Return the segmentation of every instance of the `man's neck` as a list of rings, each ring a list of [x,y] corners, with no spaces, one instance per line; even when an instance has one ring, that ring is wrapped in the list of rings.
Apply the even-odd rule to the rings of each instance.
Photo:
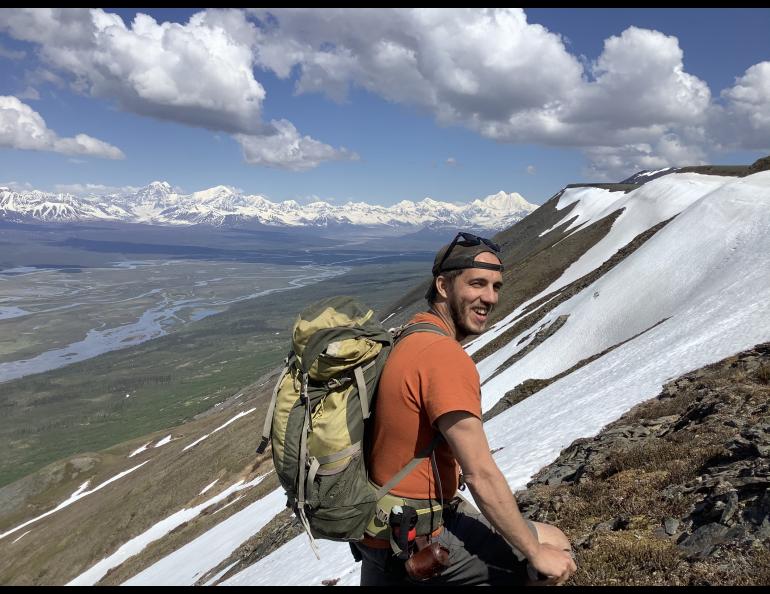
[[[460,342],[468,336],[461,332],[455,324],[448,307],[446,303],[440,302],[431,305],[429,312],[441,319],[450,330],[454,338],[459,342]]]

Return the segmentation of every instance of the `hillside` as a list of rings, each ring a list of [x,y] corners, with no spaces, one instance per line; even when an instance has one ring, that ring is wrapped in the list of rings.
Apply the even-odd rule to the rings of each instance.
[[[767,565],[766,503],[758,493],[766,488],[767,348],[770,337],[770,171],[742,170],[743,176],[674,171],[639,184],[570,186],[520,222],[494,237],[504,246],[505,287],[489,331],[466,345],[479,366],[487,434],[497,462],[518,495],[527,514],[562,525],[578,549],[581,570],[571,583],[766,584],[766,574],[728,573],[725,566]],[[272,377],[268,374],[228,399],[220,412],[95,453],[71,457],[0,490],[0,584],[118,583],[173,584],[211,583],[280,585],[356,584],[359,570],[344,543],[320,542],[322,562],[315,561],[306,539],[283,509],[284,498],[270,470],[269,454],[258,459],[253,454]],[[417,286],[381,314],[394,326],[423,305],[424,286]],[[757,481],[745,481],[745,468],[752,468]],[[695,438],[704,440],[703,448],[688,447]],[[648,581],[632,579],[639,572],[652,576]]]

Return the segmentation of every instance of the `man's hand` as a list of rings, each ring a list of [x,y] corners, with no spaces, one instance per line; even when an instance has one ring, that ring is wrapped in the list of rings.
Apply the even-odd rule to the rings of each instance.
[[[542,575],[548,576],[547,579],[532,582],[532,585],[560,585],[566,582],[577,569],[576,565],[569,551],[565,551],[547,543],[540,543],[540,546],[536,554],[529,558],[530,564]]]

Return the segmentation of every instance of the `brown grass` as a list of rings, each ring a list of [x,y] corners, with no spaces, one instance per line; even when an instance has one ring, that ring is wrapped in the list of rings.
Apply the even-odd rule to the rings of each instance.
[[[578,571],[567,584],[576,586],[591,585],[623,585],[642,586],[670,584],[669,576],[682,562],[682,557],[674,543],[666,540],[652,539],[645,531],[631,530],[629,531],[603,533],[597,536],[594,546],[589,550],[582,551],[577,554]]]
[[[757,374],[757,379],[761,384],[766,385],[770,384],[770,364],[762,364],[758,367]]]
[[[257,390],[245,389],[242,405],[211,414],[171,430],[153,434],[157,439],[172,432],[174,441],[156,450],[152,449],[128,460],[127,454],[149,440],[147,437],[124,443],[99,453],[97,465],[75,478],[67,473],[68,465],[62,462],[62,472],[54,472],[63,482],[49,485],[47,489],[18,494],[23,502],[31,496],[40,506],[35,512],[22,508],[12,517],[4,516],[6,529],[16,525],[22,513],[28,519],[53,507],[71,495],[86,478],[93,476],[92,486],[148,459],[152,461],[136,471],[78,502],[30,526],[31,532],[14,544],[15,537],[0,540],[0,583],[19,585],[49,585],[65,583],[113,552],[122,544],[183,507],[191,507],[209,498],[238,480],[267,472],[271,467],[268,454],[255,456],[254,451],[272,385],[267,385]],[[261,484],[247,492],[247,496],[219,514],[203,514],[156,542],[115,570],[108,580],[121,580],[129,577],[250,503],[276,485],[275,477],[268,477]],[[218,432],[211,432],[240,411],[252,406],[257,406],[259,410]],[[205,442],[186,452],[182,448],[204,434],[211,434]],[[203,496],[198,495],[202,489],[216,478],[220,481]]]
[[[553,486],[536,484],[529,487],[527,499],[539,503],[531,519],[554,524],[563,530],[575,545],[578,571],[568,585],[767,585],[770,581],[770,550],[763,544],[732,543],[721,545],[706,559],[690,560],[683,556],[675,543],[676,536],[668,537],[662,530],[665,518],[684,518],[703,497],[701,493],[676,488],[690,483],[726,455],[725,444],[739,433],[738,415],[750,426],[755,422],[766,422],[770,389],[764,381],[766,360],[747,369],[748,359],[734,356],[666,384],[660,396],[640,404],[605,428],[604,432],[625,425],[643,425],[654,431],[669,428],[662,435],[611,449],[606,457],[590,456],[585,470],[578,483]],[[715,406],[730,406],[720,414],[703,400],[707,392]],[[672,430],[674,421],[682,420],[677,430]]]

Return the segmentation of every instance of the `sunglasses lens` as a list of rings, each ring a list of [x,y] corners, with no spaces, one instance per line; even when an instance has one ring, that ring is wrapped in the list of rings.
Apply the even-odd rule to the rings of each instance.
[[[438,274],[442,269],[444,262],[446,262],[454,247],[459,244],[463,245],[467,247],[478,245],[482,242],[495,252],[500,252],[500,248],[499,245],[492,241],[466,232],[458,232],[458,234],[450,244],[439,263],[435,265],[433,271],[434,275]]]
[[[465,232],[461,232],[457,235],[462,237],[469,246],[476,245],[483,243],[495,251],[497,252],[501,251],[499,245],[492,241],[488,239]]]

